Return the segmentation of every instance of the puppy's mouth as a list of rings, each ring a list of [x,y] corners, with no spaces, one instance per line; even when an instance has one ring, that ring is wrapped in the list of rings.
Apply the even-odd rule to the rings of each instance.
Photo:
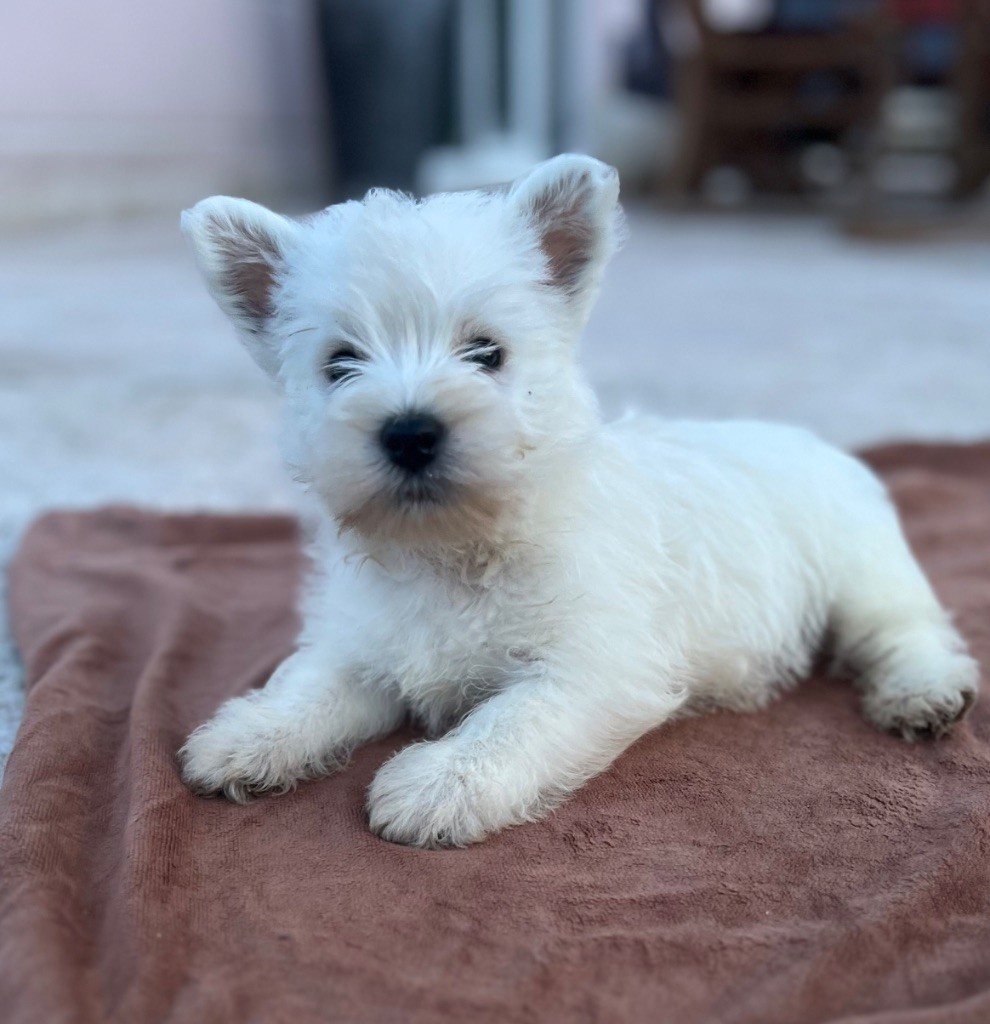
[[[459,544],[488,537],[492,532],[501,510],[501,500],[487,489],[470,486],[443,472],[439,466],[413,474],[388,473],[387,482],[359,506],[339,516],[340,524],[370,538],[386,539],[409,545]]]
[[[431,521],[449,518],[458,507],[460,488],[438,466],[415,473],[407,473],[391,467],[381,467],[378,485],[361,503],[344,514],[344,524],[357,528],[361,533],[388,535],[425,525]]]
[[[456,502],[455,489],[448,476],[437,470],[431,469],[415,474],[402,474],[389,489],[389,499],[397,510],[404,511],[427,510]]]

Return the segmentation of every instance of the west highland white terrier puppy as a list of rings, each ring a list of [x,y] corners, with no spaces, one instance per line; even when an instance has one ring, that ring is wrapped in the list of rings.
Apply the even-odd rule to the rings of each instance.
[[[297,648],[263,688],[230,701],[190,736],[180,754],[184,779],[194,791],[242,801],[261,793],[280,793],[342,765],[354,747],[392,731],[411,713],[433,738],[405,747],[380,769],[366,797],[371,829],[388,840],[425,847],[460,846],[545,814],[647,732],[679,715],[707,708],[758,709],[808,672],[826,634],[837,663],[856,674],[867,719],[907,738],[943,734],[967,711],[977,692],[978,670],[910,552],[885,489],[864,465],[798,429],[745,422],[673,422],[637,415],[604,426],[576,359],[576,347],[620,228],[616,171],[589,157],[566,155],[548,161],[505,189],[438,195],[421,201],[379,190],[296,223],[242,199],[208,198],[183,215],[183,224],[211,293],[232,320],[249,352],[284,392],[286,460],[325,510]]]

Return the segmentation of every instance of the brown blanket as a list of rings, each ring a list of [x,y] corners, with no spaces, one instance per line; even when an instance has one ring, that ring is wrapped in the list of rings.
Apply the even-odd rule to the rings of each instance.
[[[0,1019],[7,1024],[72,1022],[488,1021],[847,1022],[938,1024],[990,1022],[990,698],[949,741],[909,745],[866,726],[849,685],[815,679],[759,715],[716,714],[678,723],[648,736],[554,815],[464,851],[424,852],[383,843],[363,825],[363,794],[376,767],[407,735],[362,749],[344,773],[247,807],[193,798],[177,779],[175,750],[223,699],[260,684],[293,642],[292,598],[301,567],[295,528],[289,519],[159,515],[111,510],[47,515],[27,535],[12,574],[11,615],[30,683],[26,716],[0,794]],[[898,447],[873,454],[904,512],[911,539],[986,668],[990,670],[990,445],[967,447]]]

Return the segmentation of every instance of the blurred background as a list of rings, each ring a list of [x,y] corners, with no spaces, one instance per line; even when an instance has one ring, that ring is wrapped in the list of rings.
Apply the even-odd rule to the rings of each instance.
[[[586,338],[584,360],[609,414],[631,405],[673,415],[774,417],[807,425],[853,448],[894,438],[965,439],[990,436],[990,0],[169,0],[4,2],[0,16],[0,559],[7,560],[24,525],[42,508],[125,500],[166,507],[288,508],[294,499],[275,450],[276,399],[204,292],[178,233],[178,211],[213,192],[245,196],[289,212],[305,212],[382,184],[419,193],[505,181],[560,150],[585,150],[619,167],[632,234],[613,265]],[[0,643],[0,762],[22,699],[10,643]]]

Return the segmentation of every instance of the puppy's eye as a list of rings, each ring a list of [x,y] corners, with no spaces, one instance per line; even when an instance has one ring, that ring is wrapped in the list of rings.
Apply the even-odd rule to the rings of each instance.
[[[359,372],[359,365],[361,358],[351,346],[345,346],[338,349],[326,360],[321,369],[322,376],[327,383],[336,384],[356,376]]]
[[[467,346],[466,357],[469,361],[476,363],[484,369],[491,372],[497,371],[504,363],[504,349],[491,339],[486,337],[478,337],[472,339]]]

